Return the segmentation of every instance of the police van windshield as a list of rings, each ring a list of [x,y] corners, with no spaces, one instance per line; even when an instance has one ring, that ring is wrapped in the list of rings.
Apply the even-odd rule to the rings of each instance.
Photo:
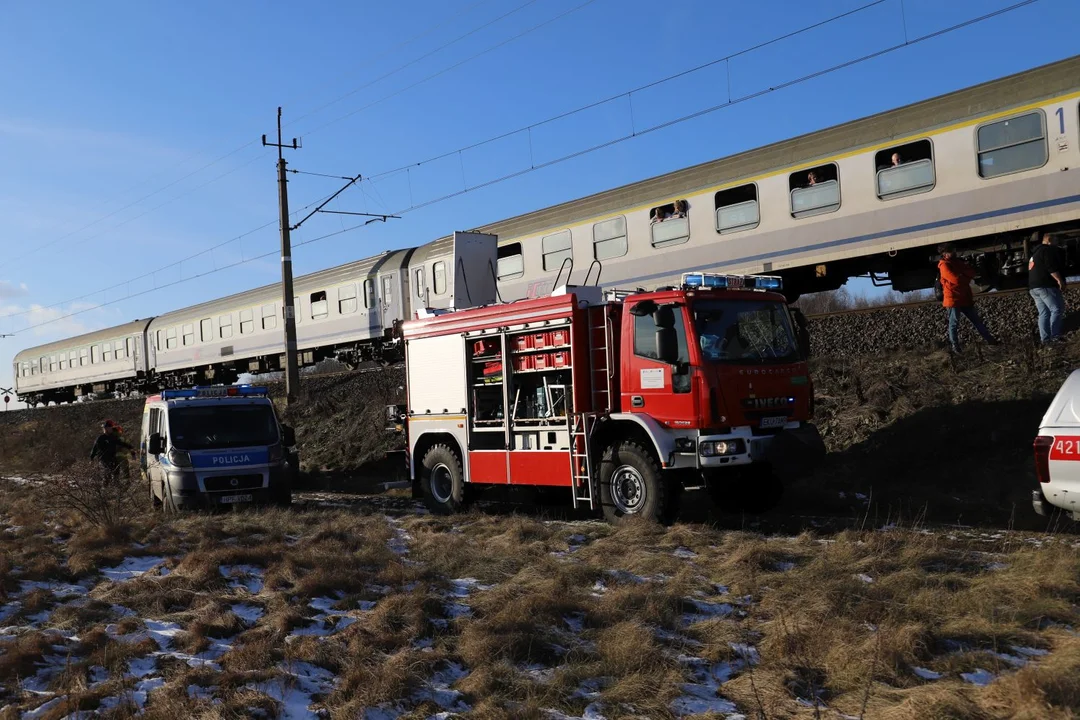
[[[271,407],[267,405],[231,405],[223,403],[216,405],[171,408],[168,414],[171,445],[181,450],[199,450],[233,448],[271,445],[278,442],[278,426]]]
[[[708,362],[725,363],[777,363],[798,361],[799,354],[788,314],[781,303],[763,300],[705,300],[692,303],[695,327],[704,359]]]

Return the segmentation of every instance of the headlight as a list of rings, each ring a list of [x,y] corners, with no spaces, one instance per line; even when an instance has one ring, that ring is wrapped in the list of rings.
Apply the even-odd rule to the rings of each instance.
[[[743,451],[743,442],[740,438],[726,441],[707,441],[699,443],[699,452],[702,457],[712,457],[739,454]]]
[[[190,456],[187,452],[173,448],[168,452],[168,459],[171,464],[177,467],[186,468],[190,468],[192,464]]]

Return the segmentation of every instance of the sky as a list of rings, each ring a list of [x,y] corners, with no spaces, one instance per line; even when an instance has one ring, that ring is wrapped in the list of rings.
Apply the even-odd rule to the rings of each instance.
[[[0,31],[0,118],[0,335],[0,387],[12,387],[11,358],[25,347],[152,315],[279,280],[279,262],[272,254],[278,245],[276,151],[261,146],[261,134],[274,135],[277,106],[283,107],[286,140],[299,136],[304,147],[286,153],[290,168],[329,175],[369,177],[328,206],[341,211],[394,213],[702,109],[736,99],[1013,4],[1014,0],[882,0],[841,20],[629,96],[627,91],[867,5],[873,0],[767,0],[755,3],[702,0],[667,3],[627,0],[422,0],[306,3],[195,0],[185,3],[10,2]],[[1080,4],[1074,0],[1040,0],[999,17],[557,164],[407,212],[399,219],[318,239],[356,224],[346,216],[318,214],[293,233],[295,273],[302,274],[435,238],[907,104],[1071,56],[1079,51]],[[313,175],[289,175],[290,206],[294,212],[334,192],[342,181]],[[615,95],[615,101],[458,154],[457,150]],[[413,164],[408,173],[384,173]]]

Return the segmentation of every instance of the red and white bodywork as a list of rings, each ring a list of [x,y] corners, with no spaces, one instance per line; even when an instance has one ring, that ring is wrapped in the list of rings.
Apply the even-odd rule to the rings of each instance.
[[[597,287],[562,287],[550,296],[453,312],[424,314],[404,324],[407,379],[406,421],[410,476],[435,509],[456,509],[467,485],[565,486],[573,489],[574,502],[603,506],[610,518],[640,512],[660,516],[679,490],[723,486],[725,471],[772,466],[770,450],[781,436],[790,436],[784,455],[821,444],[812,425],[812,389],[804,351],[799,347],[792,318],[781,294],[757,290],[683,287],[644,293],[601,292]]]
[[[1038,485],[1033,492],[1033,507],[1040,515],[1048,515],[1048,505],[1063,510],[1074,518],[1080,520],[1080,370],[1074,370],[1064,382],[1041,420],[1034,447]]]

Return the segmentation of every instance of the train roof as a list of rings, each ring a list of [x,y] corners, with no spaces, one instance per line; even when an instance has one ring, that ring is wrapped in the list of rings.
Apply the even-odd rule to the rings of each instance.
[[[128,335],[144,332],[153,318],[146,318],[132,321],[125,324],[104,329],[26,349],[15,355],[13,362],[18,363],[24,361],[35,360],[49,353],[104,341],[119,339]]]
[[[359,275],[365,276],[373,270],[377,271],[388,264],[396,270],[401,266],[393,264],[395,260],[403,260],[411,254],[411,249],[385,251],[378,255],[295,277],[294,282],[294,290],[298,293],[309,283],[316,282],[322,287],[328,287],[351,280],[356,280]],[[258,304],[262,302],[275,302],[281,299],[281,285],[279,281],[271,284],[167,312],[155,318],[155,325],[159,323],[170,323],[189,316],[209,316],[221,311],[235,309],[238,304],[243,303]]]
[[[769,173],[892,139],[923,132],[1056,96],[1080,86],[1080,54],[1070,58],[880,113],[679,170],[476,228],[477,232],[494,233],[503,241],[552,230],[651,202],[671,202],[680,195],[716,185]]]

